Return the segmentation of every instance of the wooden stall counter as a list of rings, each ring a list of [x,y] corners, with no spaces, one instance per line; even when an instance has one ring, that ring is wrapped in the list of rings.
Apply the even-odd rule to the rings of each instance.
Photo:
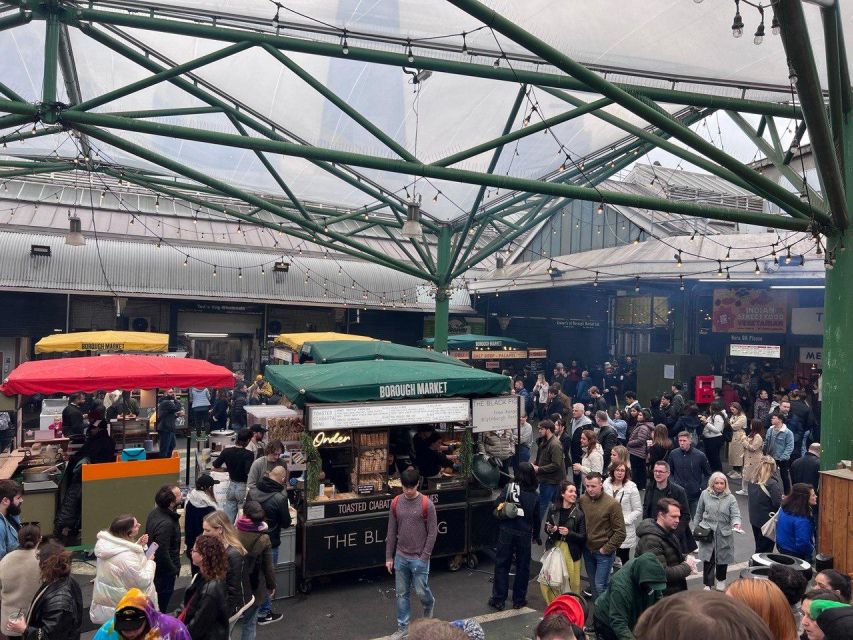
[[[153,507],[155,494],[162,485],[169,484],[177,484],[180,468],[180,459],[176,451],[171,458],[158,458],[147,460],[84,465],[82,471],[83,490],[82,497],[82,520],[81,541],[82,545],[94,545],[98,531],[108,528],[113,519],[117,516],[126,513],[132,514],[143,524]]]
[[[16,451],[0,454],[0,479],[10,479],[14,476],[19,466],[28,455],[23,451],[14,450]]]
[[[834,570],[847,574],[853,573],[853,472],[845,469],[820,472],[819,511],[818,552],[834,556]]]

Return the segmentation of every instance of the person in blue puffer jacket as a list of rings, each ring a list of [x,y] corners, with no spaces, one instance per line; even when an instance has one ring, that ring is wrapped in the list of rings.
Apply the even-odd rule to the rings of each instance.
[[[812,513],[812,508],[817,502],[816,494],[811,485],[804,483],[798,483],[793,485],[791,493],[782,500],[781,509],[778,517],[776,529],[776,544],[780,553],[796,557],[806,561],[811,562],[815,550],[814,537],[815,528]]]

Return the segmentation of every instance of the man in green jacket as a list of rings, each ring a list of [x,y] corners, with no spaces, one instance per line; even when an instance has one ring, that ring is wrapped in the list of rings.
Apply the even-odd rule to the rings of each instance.
[[[595,600],[594,627],[598,640],[634,640],[633,628],[642,613],[660,599],[666,586],[666,576],[663,568],[653,553],[644,553],[624,564],[621,570],[615,573],[606,591]]]
[[[558,438],[554,436],[555,426],[551,420],[541,420],[538,426],[539,437],[537,441],[537,447],[536,462],[533,466],[539,482],[539,492],[540,512],[543,518],[557,491],[558,486],[566,478],[566,471],[563,461],[563,449]]]

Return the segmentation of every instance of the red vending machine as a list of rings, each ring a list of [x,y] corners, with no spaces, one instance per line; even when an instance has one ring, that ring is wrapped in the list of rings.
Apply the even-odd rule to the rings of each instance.
[[[696,403],[700,405],[712,403],[714,399],[714,375],[701,375],[694,378],[694,391]]]

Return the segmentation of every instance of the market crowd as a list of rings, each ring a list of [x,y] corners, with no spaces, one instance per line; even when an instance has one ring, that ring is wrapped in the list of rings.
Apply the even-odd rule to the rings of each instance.
[[[535,576],[549,609],[537,638],[585,637],[587,632],[600,639],[710,637],[703,634],[725,610],[742,615],[745,628],[733,637],[771,637],[780,640],[853,638],[850,578],[831,569],[818,573],[810,591],[800,566],[773,565],[769,579],[729,579],[728,566],[734,563],[735,537],[747,534],[737,495],[745,496],[755,553],[777,552],[812,564],[819,498],[819,414],[811,388],[776,389],[757,366],[744,373],[741,383],[714,390],[714,401],[700,408],[679,383],[644,405],[637,396],[634,364],[629,359],[619,367],[606,362],[594,376],[574,363],[568,368],[558,363],[549,382],[543,373],[514,377],[514,392],[523,398],[524,416],[518,430],[483,434],[480,449],[501,469],[503,488],[497,500],[499,533],[491,607],[502,611],[509,596],[508,576],[515,565],[511,604],[517,608],[527,605],[527,583]],[[542,568],[538,576],[529,575],[533,545],[543,545]],[[710,614],[672,624],[677,611],[704,610]],[[687,578],[701,573],[703,593],[687,593]]]

